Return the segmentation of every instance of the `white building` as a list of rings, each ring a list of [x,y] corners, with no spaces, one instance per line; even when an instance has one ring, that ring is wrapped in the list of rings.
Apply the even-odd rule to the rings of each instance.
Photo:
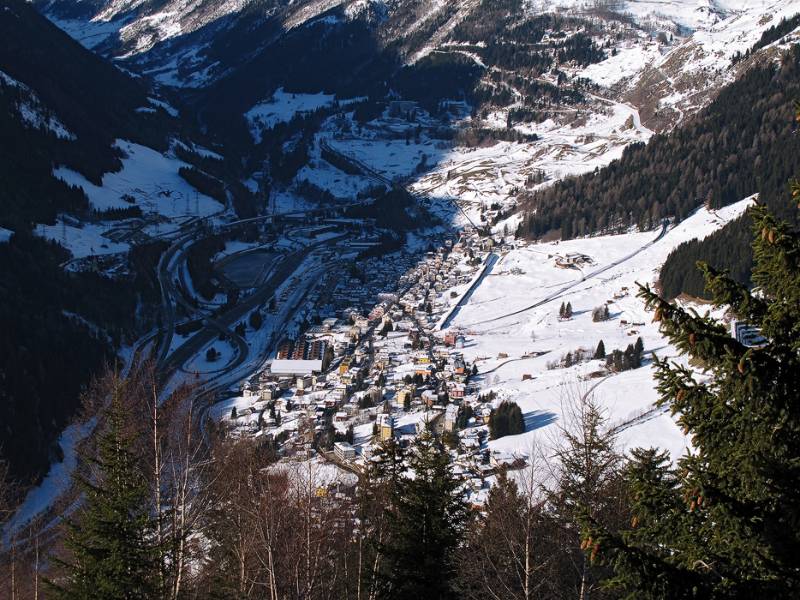
[[[276,359],[271,362],[270,371],[274,376],[285,376],[296,377],[309,376],[313,374],[323,371],[323,360],[298,360]]]
[[[334,445],[334,452],[335,456],[341,460],[346,461],[352,460],[355,458],[356,454],[354,447],[350,444],[346,442],[336,442]]]

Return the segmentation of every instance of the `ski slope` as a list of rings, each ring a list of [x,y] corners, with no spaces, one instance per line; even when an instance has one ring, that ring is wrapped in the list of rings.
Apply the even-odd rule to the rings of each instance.
[[[646,356],[655,351],[660,357],[677,357],[677,351],[667,343],[636,295],[636,283],[652,284],[667,255],[682,242],[707,236],[743,213],[753,201],[752,197],[718,211],[700,210],[656,240],[654,231],[522,246],[507,253],[475,290],[449,326],[466,332],[467,340],[463,353],[467,361],[476,361],[482,376],[482,392],[493,390],[498,394],[497,404],[505,398],[518,403],[530,422],[529,431],[522,435],[506,437],[489,443],[493,449],[524,453],[536,436],[553,437],[556,424],[562,415],[562,405],[568,398],[585,394],[590,389],[606,411],[610,423],[615,426],[635,421],[620,431],[620,439],[625,448],[655,445],[669,450],[675,460],[691,445],[670,415],[652,411],[657,395],[650,365],[599,380],[588,375],[601,370],[605,361],[591,361],[567,368],[548,369],[548,364],[581,347],[593,352],[601,338],[608,353],[616,349],[623,350],[642,336]],[[577,269],[558,268],[555,257],[577,252],[591,257],[593,264]],[[592,322],[592,310],[608,303],[611,319],[604,322]],[[572,303],[573,319],[558,319],[560,303]],[[523,375],[533,377],[523,382]]]

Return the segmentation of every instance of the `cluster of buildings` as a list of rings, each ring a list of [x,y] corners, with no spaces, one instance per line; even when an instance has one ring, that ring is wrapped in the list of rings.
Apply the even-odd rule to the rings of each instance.
[[[467,288],[481,269],[486,256],[483,241],[476,231],[466,230],[456,242],[446,242],[439,251],[426,253],[393,279],[396,288],[375,294],[374,282],[362,285],[357,278],[344,278],[342,286],[318,286],[332,292],[325,300],[335,300],[342,308],[306,328],[298,339],[282,341],[274,360],[242,387],[242,395],[252,399],[252,412],[240,410],[226,421],[229,428],[239,434],[260,436],[279,444],[279,453],[319,453],[343,467],[356,471],[363,469],[377,444],[393,437],[402,445],[411,444],[421,431],[429,429],[444,437],[453,454],[455,468],[470,482],[470,488],[479,499],[489,489],[481,483],[502,464],[519,466],[519,457],[505,457],[487,450],[488,423],[492,410],[491,400],[481,397],[476,382],[477,369],[461,353],[469,334],[460,330],[439,330],[438,325],[458,300],[450,290]],[[395,256],[383,263],[396,269],[409,263]],[[365,306],[357,296],[372,288],[372,303]],[[378,262],[369,260],[358,266],[373,264],[376,273],[383,271]]]

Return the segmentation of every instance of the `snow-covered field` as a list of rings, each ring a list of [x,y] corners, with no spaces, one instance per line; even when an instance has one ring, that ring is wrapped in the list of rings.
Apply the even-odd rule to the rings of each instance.
[[[77,445],[94,429],[96,422],[94,418],[82,423],[76,423],[69,426],[64,430],[59,438],[59,445],[63,454],[63,460],[52,464],[47,474],[38,486],[31,489],[14,515],[6,524],[3,530],[2,543],[8,545],[10,536],[18,532],[22,526],[45,511],[72,483],[72,474],[77,465]]]
[[[320,93],[314,94],[285,92],[283,88],[279,88],[274,93],[271,99],[257,104],[245,113],[245,117],[251,129],[251,134],[257,143],[261,141],[263,132],[273,127],[278,123],[290,121],[295,115],[314,111],[332,104],[336,96]]]
[[[402,139],[337,139],[330,142],[333,148],[352,156],[365,163],[384,176],[391,179],[411,176],[422,160],[429,165],[435,165],[447,156],[449,149],[447,144],[428,139],[422,139],[418,142],[406,141]]]
[[[657,43],[637,43],[624,46],[618,50],[616,55],[609,56],[606,60],[589,65],[578,73],[579,77],[584,77],[602,86],[610,87],[627,78],[634,76],[647,66],[661,57]]]
[[[321,189],[328,191],[337,198],[343,199],[355,196],[360,192],[364,191],[374,186],[374,182],[365,177],[353,176],[348,176],[322,159],[312,159],[309,163],[302,167],[295,178],[299,182],[308,182]]]
[[[39,225],[35,232],[43,237],[57,242],[69,250],[75,259],[90,256],[127,252],[130,248],[129,244],[122,242],[115,242],[101,235],[109,229],[108,224],[84,223],[78,227],[58,221],[55,225]]]
[[[98,186],[90,182],[81,174],[64,167],[54,168],[54,175],[69,184],[81,187],[86,193],[93,208],[100,210],[116,208],[126,208],[132,205],[122,197],[129,196],[146,213],[156,213],[169,218],[188,216],[208,216],[218,212],[224,208],[215,200],[198,192],[177,173],[180,168],[190,166],[178,159],[167,156],[150,148],[124,140],[117,140],[116,145],[127,155],[122,159],[123,167],[119,172],[105,174],[102,179],[102,185]]]
[[[651,284],[670,251],[685,240],[705,237],[742,213],[753,199],[747,199],[719,211],[700,210],[658,239],[653,231],[523,246],[507,253],[457,314],[450,327],[466,332],[465,359],[477,362],[483,386],[498,393],[498,398],[516,401],[526,415],[528,432],[490,442],[492,449],[525,452],[540,429],[558,421],[562,413],[562,403],[570,397],[592,392],[605,408],[611,425],[621,425],[651,410],[657,397],[651,370],[646,361],[643,367],[604,378],[588,376],[600,370],[605,361],[591,361],[567,368],[548,369],[548,363],[580,348],[593,352],[601,339],[607,351],[623,350],[641,336],[647,357],[653,351],[661,357],[676,357],[676,351],[666,343],[636,294],[636,283]],[[621,431],[620,438],[626,447],[654,445],[668,449],[676,459],[687,447],[687,440],[668,414],[655,414]],[[557,268],[554,258],[575,252],[590,256],[593,262],[578,269]],[[607,322],[592,322],[592,309],[608,304],[611,317]],[[570,302],[575,312],[570,320],[560,320],[558,313],[561,302]],[[523,355],[541,352],[546,354],[530,358]]]

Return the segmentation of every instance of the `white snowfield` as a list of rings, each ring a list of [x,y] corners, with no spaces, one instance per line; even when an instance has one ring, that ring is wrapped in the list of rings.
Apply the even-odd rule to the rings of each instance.
[[[635,41],[625,40],[607,60],[589,66],[575,73],[605,87],[620,85],[634,94],[659,95],[659,107],[675,110],[677,124],[704,106],[712,95],[725,84],[735,79],[740,69],[733,62],[737,55],[742,56],[758,42],[765,31],[800,12],[800,0],[673,0],[664,2],[623,2],[624,10],[630,12],[639,23],[650,22],[661,25],[661,31],[666,33],[679,26],[673,42],[663,45],[641,31]],[[800,32],[796,29],[767,46],[762,53],[784,48],[800,40]],[[580,4],[567,0],[559,0],[563,4]],[[770,54],[776,60],[781,54]]]
[[[130,196],[144,213],[156,213],[168,218],[175,218],[191,214],[197,216],[208,216],[220,211],[223,207],[215,200],[198,192],[178,174],[178,169],[190,166],[177,158],[170,157],[150,148],[124,140],[117,140],[115,145],[124,151],[123,167],[119,172],[103,174],[101,187],[91,183],[81,174],[64,167],[54,168],[54,175],[69,184],[83,188],[93,208],[100,210],[131,207],[131,203],[125,200],[124,196]]]
[[[58,440],[63,456],[63,461],[52,463],[49,471],[40,484],[29,491],[23,503],[12,517],[0,531],[3,535],[0,539],[0,546],[8,545],[11,541],[13,535],[20,535],[23,526],[52,505],[53,501],[66,491],[73,482],[72,475],[78,461],[77,448],[78,444],[94,429],[97,420],[93,418],[81,424],[71,424],[64,430]]]
[[[555,434],[554,426],[562,419],[562,403],[570,397],[592,392],[607,412],[611,424],[620,428],[620,441],[624,447],[656,446],[669,450],[675,460],[685,451],[689,442],[670,415],[652,409],[657,396],[649,359],[638,369],[608,376],[588,377],[590,373],[601,371],[605,361],[591,361],[568,368],[547,369],[548,363],[580,348],[593,352],[602,338],[607,352],[625,348],[641,336],[647,358],[653,351],[661,357],[677,357],[677,351],[664,340],[636,292],[636,283],[652,284],[669,252],[686,240],[705,237],[740,215],[752,201],[752,197],[718,211],[702,209],[657,239],[658,232],[632,233],[525,246],[508,252],[483,280],[449,326],[466,332],[467,342],[463,351],[466,361],[477,361],[484,391],[493,390],[498,394],[497,404],[504,398],[518,403],[526,417],[527,433],[504,438],[490,442],[490,448],[526,454],[535,436],[538,444]],[[594,261],[577,269],[559,268],[554,260],[570,253],[586,254]],[[608,304],[611,319],[606,322],[592,322],[592,309]],[[570,320],[558,320],[560,303],[571,303],[574,313]],[[547,352],[540,357],[526,358],[526,353]]]
[[[620,0],[617,12],[632,15],[638,22],[652,21],[671,22],[691,30],[707,29],[733,16],[754,10],[768,11],[787,3],[779,0]],[[594,3],[588,0],[530,0],[529,5],[533,10],[540,9],[544,6],[574,9],[590,8]]]
[[[282,122],[288,122],[297,114],[309,113],[332,104],[335,99],[334,95],[319,93],[314,94],[285,92],[282,87],[276,90],[270,99],[257,104],[245,113],[245,117],[251,130],[251,134],[256,142],[260,144],[263,132]]]
[[[37,95],[31,88],[0,70],[0,86],[13,87],[23,92],[26,98],[17,103],[16,108],[22,121],[30,128],[49,131],[59,138],[67,140],[73,140],[77,137],[66,128],[62,122],[50,111],[45,108]]]
[[[47,225],[41,224],[37,226],[36,233],[42,237],[57,242],[69,250],[74,259],[111,254],[123,253],[128,251],[130,247],[128,243],[116,242],[102,235],[109,229],[108,225],[89,223],[84,223],[79,227],[59,221],[54,225]]]

